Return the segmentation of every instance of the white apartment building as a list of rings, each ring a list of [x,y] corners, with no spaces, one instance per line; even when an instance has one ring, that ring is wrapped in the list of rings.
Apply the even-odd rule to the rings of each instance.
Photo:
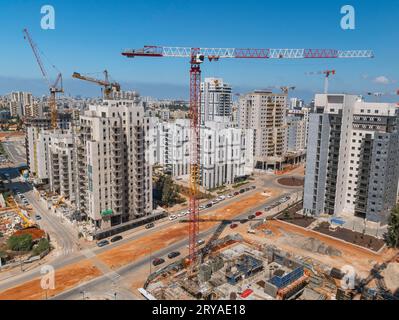
[[[286,136],[285,153],[286,161],[295,164],[305,159],[308,135],[309,117],[309,108],[303,108],[300,110],[290,110],[286,118]]]
[[[399,173],[399,150],[398,109],[395,104],[366,102],[360,96],[341,94],[318,94],[315,98],[315,112],[310,115],[309,137],[307,151],[307,160],[304,197],[304,211],[316,215],[324,213],[341,216],[354,215],[382,224],[386,224],[390,215],[390,210],[396,203]]]
[[[228,127],[230,126],[224,122],[208,121],[201,128],[201,142],[200,157],[202,166],[201,169],[201,185],[209,190],[226,184],[232,184],[236,178],[251,174],[253,167],[253,131]],[[190,119],[178,119],[174,122],[163,122],[156,118],[151,119],[153,126],[151,144],[152,164],[158,164],[163,166],[165,171],[175,177],[181,177],[189,175],[190,151]]]
[[[77,176],[75,152],[73,135],[70,133],[55,132],[53,133],[45,133],[48,137],[47,153],[48,173],[50,188],[51,192],[55,192],[67,200],[74,204],[76,200]]]
[[[254,132],[254,160],[256,168],[265,170],[270,169],[280,169],[285,159],[284,156],[286,142],[285,138],[286,134],[286,123],[285,119],[287,106],[287,94],[275,94],[269,91],[255,91],[240,97],[239,102],[240,113],[239,116],[239,128],[244,129],[252,129]]]
[[[36,182],[44,182],[48,181],[48,164],[47,160],[49,137],[51,131],[51,122],[50,118],[29,118],[26,122],[26,134],[25,138],[27,162],[30,173],[36,180]],[[70,128],[71,114],[58,113],[58,129],[67,130]]]
[[[224,83],[223,79],[219,78],[205,78],[201,85],[201,100],[200,117],[201,125],[208,121],[214,121],[216,116],[218,116],[230,118],[232,113],[232,89],[230,85]]]
[[[31,93],[25,92],[12,92],[10,95],[10,100],[9,105],[10,109],[10,113],[12,117],[17,117],[15,116],[23,117],[24,115],[24,111],[26,106],[30,106],[33,105],[33,98]]]
[[[132,96],[132,100],[104,100],[101,104],[90,105],[88,110],[80,117],[80,130],[77,140],[77,168],[79,176],[78,201],[78,210],[87,215],[97,229],[106,230],[124,223],[143,217],[152,213],[152,169],[149,163],[149,137],[148,132],[150,128],[149,119],[144,116],[144,109],[136,94]]]

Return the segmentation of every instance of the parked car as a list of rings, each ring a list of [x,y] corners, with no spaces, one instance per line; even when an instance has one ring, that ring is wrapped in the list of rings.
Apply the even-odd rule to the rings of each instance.
[[[155,227],[155,224],[154,223],[150,223],[145,226],[146,229],[150,229]]]
[[[153,265],[156,266],[163,264],[165,261],[164,259],[160,258],[155,258],[152,262]]]
[[[249,220],[253,220],[255,217],[255,215],[249,215],[248,218]]]
[[[200,246],[206,243],[205,242],[203,239],[201,239],[197,241],[197,245]]]
[[[37,220],[41,220],[43,218],[39,215],[35,215],[35,219]]]
[[[242,194],[243,193],[245,193],[245,189],[241,189],[239,192]]]
[[[243,224],[248,222],[250,220],[246,219],[243,219],[239,221],[241,222],[239,223]]]
[[[212,203],[208,203],[208,205],[207,203],[205,207],[208,208],[210,208],[214,205]]]
[[[98,242],[97,241],[97,246],[99,247],[103,247],[107,245],[109,245],[109,241],[107,240],[102,240]]]
[[[233,196],[233,194],[229,194],[225,197],[230,198],[234,197]]]
[[[253,190],[256,189],[256,186],[251,186],[252,191]]]
[[[234,223],[229,226],[231,227],[229,228],[234,229],[238,227],[238,224]]]
[[[262,215],[264,213],[260,211],[256,212],[255,214],[257,217]]]
[[[239,195],[241,193],[239,192],[235,192],[234,195],[235,196]]]
[[[175,258],[179,256],[180,256],[180,252],[174,251],[176,252],[172,252],[168,254],[168,258],[171,259]]]
[[[251,189],[252,188],[248,187],[244,190],[246,191],[250,191]]]
[[[177,218],[177,216],[175,215],[170,215],[169,218],[170,221],[176,220]]]
[[[119,235],[118,235],[114,237],[110,240],[111,242],[112,243],[120,241],[124,238],[123,237]]]

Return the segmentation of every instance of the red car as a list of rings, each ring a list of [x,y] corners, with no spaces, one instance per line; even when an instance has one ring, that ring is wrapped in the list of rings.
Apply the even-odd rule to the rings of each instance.
[[[232,229],[234,229],[238,227],[238,224],[231,224],[230,227]]]
[[[257,217],[262,215],[264,213],[262,212],[258,211],[260,212],[256,212],[255,214]]]

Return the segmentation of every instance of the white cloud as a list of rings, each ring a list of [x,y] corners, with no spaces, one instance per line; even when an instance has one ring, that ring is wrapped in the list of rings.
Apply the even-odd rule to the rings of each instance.
[[[386,76],[379,76],[375,78],[374,81],[374,82],[378,84],[382,84],[386,85],[391,83],[391,79],[390,81]]]

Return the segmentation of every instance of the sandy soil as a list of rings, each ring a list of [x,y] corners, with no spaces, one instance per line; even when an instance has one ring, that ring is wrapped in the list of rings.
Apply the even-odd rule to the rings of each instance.
[[[340,268],[346,265],[351,265],[363,276],[367,276],[370,270],[376,262],[381,263],[388,260],[395,255],[396,251],[387,249],[384,250],[380,253],[374,253],[356,246],[347,244],[339,240],[324,236],[310,230],[305,230],[299,227],[286,224],[280,221],[273,220],[268,222],[263,228],[272,231],[272,235],[267,235],[262,232],[252,236],[245,234],[245,238],[259,239],[266,239],[266,242],[273,244],[285,251],[306,257],[307,256],[326,264]],[[309,238],[313,238],[319,240],[325,244],[341,252],[341,256],[331,256],[311,251],[301,248],[300,242]]]
[[[56,271],[55,276],[55,290],[48,290],[47,295],[49,297],[56,295],[64,291],[72,288],[82,283],[90,280],[101,275],[101,272],[89,261],[83,262],[71,265]],[[41,278],[37,278],[33,280],[16,287],[7,290],[0,293],[0,300],[40,300],[46,298],[46,292],[41,287]]]
[[[395,262],[388,264],[387,268],[381,273],[384,277],[385,283],[388,289],[392,292],[396,292],[399,288],[399,264],[398,262]]]

